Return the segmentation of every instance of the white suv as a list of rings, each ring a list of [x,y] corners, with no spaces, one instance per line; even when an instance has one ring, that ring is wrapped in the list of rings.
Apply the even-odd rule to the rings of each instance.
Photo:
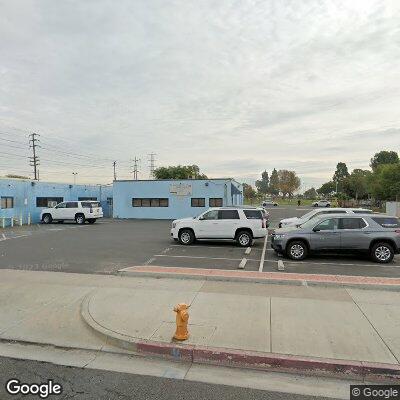
[[[97,219],[103,217],[103,212],[99,202],[95,201],[68,201],[57,204],[54,208],[45,208],[41,213],[41,221],[47,225],[53,221],[63,222],[65,220],[75,220],[77,224],[84,224],[86,220],[91,224],[95,223]]]
[[[279,228],[291,226],[298,226],[312,219],[322,215],[337,214],[368,214],[372,213],[372,210],[359,208],[329,208],[329,210],[313,210],[300,217],[295,217],[283,219],[279,222]]]
[[[240,207],[221,207],[219,208],[211,208],[197,217],[174,220],[172,223],[171,234],[172,238],[184,245],[190,245],[197,239],[226,239],[235,240],[239,246],[246,247],[252,245],[253,239],[264,238],[267,234],[266,222],[262,208]]]

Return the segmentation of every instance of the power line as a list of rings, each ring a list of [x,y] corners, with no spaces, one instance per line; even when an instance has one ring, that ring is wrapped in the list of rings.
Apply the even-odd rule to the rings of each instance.
[[[41,136],[36,133],[33,133],[29,135],[29,147],[32,148],[33,156],[29,158],[31,167],[32,165],[34,169],[34,180],[39,180],[38,172],[37,167],[40,165],[39,158],[36,154],[36,148],[41,146],[37,144],[39,141],[38,136]]]

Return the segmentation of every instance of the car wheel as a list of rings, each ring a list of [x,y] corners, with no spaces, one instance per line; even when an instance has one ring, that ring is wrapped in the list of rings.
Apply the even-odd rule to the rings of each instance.
[[[51,214],[44,214],[42,218],[42,222],[45,224],[50,224],[52,221],[53,220]]]
[[[252,234],[248,231],[239,231],[236,236],[236,241],[239,246],[244,247],[248,247],[252,245],[252,239],[253,241]]]
[[[96,221],[96,219],[88,219],[89,224],[94,224]]]
[[[306,258],[308,254],[308,249],[306,244],[302,241],[294,241],[290,243],[289,244],[286,251],[287,256],[291,259],[298,261],[302,260]]]
[[[381,243],[377,243],[372,247],[371,252],[372,259],[376,262],[381,263],[388,263],[392,261],[394,257],[394,251],[391,245],[387,243],[383,242],[379,242]]]
[[[326,207],[330,207],[330,204],[327,204]]]
[[[75,218],[76,223],[79,224],[84,224],[85,222],[85,216],[82,214],[77,214]]]
[[[193,243],[195,239],[195,236],[192,230],[188,229],[184,229],[180,231],[178,237],[179,235],[179,240],[180,244],[185,245],[189,245]]]

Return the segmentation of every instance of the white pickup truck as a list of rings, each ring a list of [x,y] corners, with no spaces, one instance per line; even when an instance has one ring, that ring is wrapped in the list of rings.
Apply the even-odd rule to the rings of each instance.
[[[103,217],[103,212],[99,202],[97,201],[66,201],[59,204],[52,208],[46,208],[41,211],[41,221],[46,224],[52,223],[53,221],[62,222],[66,220],[75,220],[77,224],[84,224],[86,220],[91,224],[95,223],[97,219]]]

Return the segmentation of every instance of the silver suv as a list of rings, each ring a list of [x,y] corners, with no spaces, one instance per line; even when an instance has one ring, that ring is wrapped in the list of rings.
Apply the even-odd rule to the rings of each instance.
[[[304,260],[310,253],[321,252],[329,252],[333,253],[342,252],[356,253],[360,252],[369,253],[373,260],[379,263],[388,263],[392,261],[395,254],[400,254],[400,222],[399,218],[381,214],[336,214],[332,215],[324,215],[308,221],[298,227],[277,228],[271,236],[271,247],[277,252],[285,255],[294,260]]]

